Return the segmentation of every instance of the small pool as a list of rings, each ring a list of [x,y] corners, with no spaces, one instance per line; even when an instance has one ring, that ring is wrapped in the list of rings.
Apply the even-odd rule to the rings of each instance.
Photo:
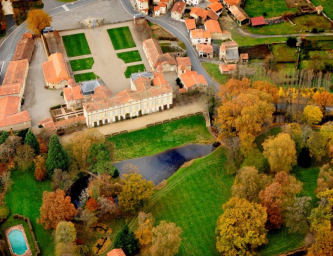
[[[25,237],[22,231],[18,229],[13,229],[7,234],[11,249],[12,249],[12,253],[16,254],[17,255],[24,255],[28,249],[28,248]]]

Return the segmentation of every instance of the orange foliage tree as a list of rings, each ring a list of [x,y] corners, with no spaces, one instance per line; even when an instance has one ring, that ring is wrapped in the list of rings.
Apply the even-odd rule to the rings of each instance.
[[[43,203],[40,210],[41,217],[39,221],[43,225],[45,229],[56,228],[60,221],[70,221],[77,215],[77,211],[74,206],[71,202],[71,198],[69,196],[65,196],[65,191],[58,189],[54,192],[43,191]]]
[[[46,172],[46,168],[45,164],[46,160],[43,156],[39,155],[34,159],[35,166],[35,170],[34,175],[36,179],[36,180],[41,181],[45,179],[47,174]]]
[[[86,203],[86,209],[90,210],[92,212],[96,211],[99,207],[99,205],[97,201],[93,198],[91,197]]]
[[[52,19],[49,15],[49,14],[44,11],[40,9],[34,9],[36,10],[29,11],[27,19],[27,28],[33,32],[33,34],[37,35],[37,36],[41,34],[41,30],[45,28],[45,27],[49,27],[51,25],[51,21]]]
[[[325,91],[323,92],[321,92],[317,91],[314,95],[314,97],[313,97],[316,104],[322,108],[324,110],[325,110],[327,106],[332,104],[333,102],[333,94],[330,93]]]

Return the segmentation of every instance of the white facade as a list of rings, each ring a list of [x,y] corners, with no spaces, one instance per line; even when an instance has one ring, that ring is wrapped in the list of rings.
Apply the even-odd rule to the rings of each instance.
[[[187,5],[196,6],[197,5],[201,2],[203,1],[201,0],[185,0],[185,1]]]
[[[148,14],[149,4],[148,0],[136,0],[136,6],[138,10],[139,11],[145,14]]]

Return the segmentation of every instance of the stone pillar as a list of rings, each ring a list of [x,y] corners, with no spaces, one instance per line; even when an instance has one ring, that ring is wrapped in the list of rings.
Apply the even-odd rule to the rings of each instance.
[[[112,117],[113,122],[115,122],[115,116]]]
[[[92,122],[91,125],[91,127],[94,127],[94,122]]]
[[[167,109],[171,108],[170,107],[170,104],[167,104]]]
[[[105,119],[102,120],[103,126],[105,123]]]
[[[109,122],[107,123],[111,123],[111,119],[109,117],[107,121]]]

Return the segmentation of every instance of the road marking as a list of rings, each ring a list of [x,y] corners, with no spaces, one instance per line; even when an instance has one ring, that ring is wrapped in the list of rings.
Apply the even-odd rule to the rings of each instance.
[[[62,7],[63,7],[65,11],[69,11],[69,9],[66,5],[62,5]]]

